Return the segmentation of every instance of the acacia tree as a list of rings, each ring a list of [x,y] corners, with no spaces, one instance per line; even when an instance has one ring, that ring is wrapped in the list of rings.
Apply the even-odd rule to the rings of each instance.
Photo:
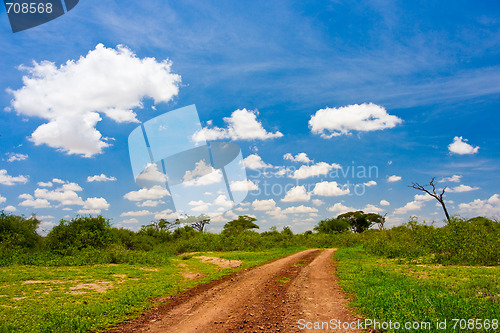
[[[184,224],[189,225],[194,229],[200,232],[204,232],[204,229],[206,225],[210,223],[210,217],[204,214],[203,214],[199,216],[186,216],[182,218],[176,220],[177,225],[178,224]]]
[[[245,230],[255,229],[259,229],[259,226],[255,224],[256,218],[246,215],[242,216],[238,216],[238,218],[234,220],[228,222],[224,225],[223,229],[223,233],[237,233],[241,232]]]
[[[423,185],[421,185],[417,183],[413,183],[410,187],[420,191],[422,191],[426,193],[437,200],[441,205],[444,211],[447,221],[450,222],[450,217],[446,208],[445,203],[443,197],[445,193],[445,191],[447,187],[445,186],[438,194],[439,190],[436,190],[435,183],[435,177],[434,177],[430,180],[429,184]],[[429,189],[425,188],[429,186]]]
[[[365,213],[362,211],[358,211],[354,212],[350,212],[338,215],[336,219],[344,220],[348,222],[352,231],[358,233],[363,232],[368,229],[374,224],[379,224],[384,222],[381,221],[385,221],[385,218],[378,214],[372,213]]]

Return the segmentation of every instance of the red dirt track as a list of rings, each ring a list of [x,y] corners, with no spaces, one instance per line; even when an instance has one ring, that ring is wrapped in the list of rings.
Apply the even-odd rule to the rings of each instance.
[[[204,285],[200,285],[180,295],[168,299],[166,303],[149,311],[135,320],[122,324],[111,332],[161,332],[184,333],[200,332],[204,333],[235,332],[361,332],[361,330],[331,330],[326,328],[322,330],[306,329],[300,323],[328,322],[333,319],[345,322],[356,321],[359,317],[354,316],[346,307],[346,301],[337,283],[337,279],[334,274],[335,268],[332,258],[335,248],[326,250],[306,250],[251,269],[246,269],[217,281]]]

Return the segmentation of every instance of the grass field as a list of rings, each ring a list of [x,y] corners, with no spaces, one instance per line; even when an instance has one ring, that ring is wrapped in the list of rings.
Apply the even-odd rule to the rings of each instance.
[[[0,332],[82,332],[98,330],[134,317],[154,303],[154,299],[172,295],[200,283],[205,283],[240,269],[255,266],[265,262],[301,250],[296,248],[288,249],[271,250],[263,252],[229,252],[223,253],[213,252],[171,256],[162,266],[119,264],[61,267],[23,266],[19,265],[0,267]],[[232,269],[225,269],[210,263],[205,263],[194,257],[200,255],[242,261],[242,266]],[[199,274],[197,279],[187,279],[181,274],[186,272]]]
[[[428,331],[433,332],[489,331],[493,332],[500,330],[500,266],[489,267],[481,266],[463,266],[453,265],[447,266],[403,263],[395,259],[384,259],[366,253],[362,247],[340,248],[334,257],[338,260],[338,273],[341,285],[350,295],[352,299],[351,305],[367,318],[381,322],[398,322],[402,325],[410,323],[416,327],[418,322],[419,329],[403,329],[398,331],[412,332]],[[438,329],[435,321],[442,321],[446,320],[446,329]],[[430,330],[422,329],[428,321],[431,326]],[[385,330],[381,331],[396,331],[398,330]]]

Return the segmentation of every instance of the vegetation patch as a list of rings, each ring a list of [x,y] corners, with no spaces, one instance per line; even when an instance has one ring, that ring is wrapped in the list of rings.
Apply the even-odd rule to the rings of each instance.
[[[353,300],[350,304],[366,317],[381,322],[430,322],[436,332],[436,322],[447,320],[448,324],[446,329],[439,330],[439,332],[459,332],[458,328],[453,329],[453,319],[475,319],[487,320],[500,319],[500,285],[497,280],[500,275],[500,267],[494,267],[451,265],[446,266],[409,263],[404,263],[398,260],[383,258],[370,254],[362,247],[339,249],[334,256],[338,261],[337,270],[341,285]],[[404,330],[418,333],[422,330]],[[489,331],[495,331],[492,327]]]

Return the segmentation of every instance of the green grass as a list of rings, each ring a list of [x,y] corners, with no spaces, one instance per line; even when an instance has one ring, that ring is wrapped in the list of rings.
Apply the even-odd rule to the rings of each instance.
[[[208,282],[240,269],[261,264],[270,260],[298,251],[298,249],[279,249],[262,252],[234,252],[226,253],[210,252],[195,254],[241,260],[243,265],[235,269],[223,269],[213,264],[204,263],[190,255],[182,255],[169,258],[161,265],[128,264],[57,267],[14,265],[0,268],[0,332],[77,332],[96,331],[136,316],[154,304],[154,299],[172,295],[201,283]],[[181,273],[184,270],[201,273],[203,277],[197,280],[185,280]]]
[[[350,305],[366,318],[376,320],[380,322],[398,322],[402,325],[407,322],[430,322],[432,332],[459,332],[458,326],[453,329],[454,323],[451,319],[479,319],[500,320],[500,267],[468,266],[459,266],[421,265],[405,263],[396,260],[386,259],[367,254],[361,247],[339,249],[334,258],[338,260],[338,274],[341,286],[352,298]],[[447,329],[436,330],[436,320],[443,321],[447,319]],[[423,330],[402,330],[406,332],[420,332]]]

